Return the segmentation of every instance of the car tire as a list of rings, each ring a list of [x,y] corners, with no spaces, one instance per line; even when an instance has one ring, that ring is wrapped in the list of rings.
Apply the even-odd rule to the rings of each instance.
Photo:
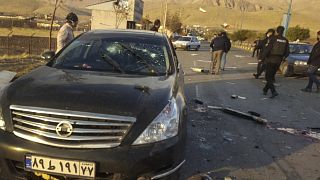
[[[200,47],[201,46],[197,46],[196,51],[199,51]]]
[[[191,47],[189,46],[187,46],[186,50],[189,51],[191,50]]]

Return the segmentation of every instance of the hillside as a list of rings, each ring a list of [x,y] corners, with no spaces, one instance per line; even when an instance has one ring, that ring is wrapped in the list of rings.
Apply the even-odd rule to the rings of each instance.
[[[225,22],[229,24],[234,28],[239,28],[241,25],[242,12],[240,11],[239,4],[242,0],[168,0],[169,4],[168,7],[170,14],[178,13],[181,17],[181,19],[184,24],[195,25],[199,25],[213,27],[218,27]],[[243,0],[248,5],[243,14],[243,28],[263,31],[268,28],[277,26],[281,22],[283,13],[286,12],[288,7],[287,0]],[[307,4],[305,0],[293,0],[293,10],[291,22],[291,26],[299,25],[301,26],[310,28],[314,34],[320,27],[317,23],[315,14],[319,11],[320,4],[320,0],[308,0]],[[145,0],[145,8],[144,15],[148,16],[152,19],[163,17],[164,8],[164,4],[162,0]],[[200,6],[208,12],[204,13],[199,10]],[[234,6],[227,5],[223,2],[228,2]],[[247,7],[262,7],[254,9],[249,8]]]
[[[221,24],[226,23],[230,24],[233,29],[241,27],[241,20],[243,16],[242,28],[246,29],[250,29],[262,31],[270,27],[274,27],[280,24],[283,14],[287,9],[287,0],[168,0],[169,12],[170,14],[179,13],[183,23],[189,25],[199,25],[213,27],[220,27]],[[11,13],[25,15],[31,15],[36,13],[41,14],[48,14],[52,13],[54,0],[0,0],[0,12]],[[318,12],[320,5],[320,0],[308,0],[306,4],[306,0],[293,0],[293,12],[291,26],[298,25],[309,28],[314,32],[320,29],[316,22],[317,17],[313,15]],[[57,13],[57,17],[64,18],[67,13],[71,11],[76,12],[80,17],[81,22],[87,22],[90,18],[90,12],[85,7],[92,4],[104,1],[105,0],[63,0],[64,3]],[[158,18],[162,19],[164,10],[164,0],[144,0],[145,4],[144,12],[144,16],[148,16],[152,19]],[[199,11],[200,7],[208,12],[206,13]],[[244,9],[244,13],[240,12]]]

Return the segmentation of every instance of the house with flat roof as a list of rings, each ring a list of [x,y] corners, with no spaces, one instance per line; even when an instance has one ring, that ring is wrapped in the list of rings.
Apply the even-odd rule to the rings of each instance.
[[[143,0],[110,0],[99,3],[87,6],[86,8],[92,10],[91,25],[91,29],[135,29],[137,24],[138,24],[142,21],[144,4]]]

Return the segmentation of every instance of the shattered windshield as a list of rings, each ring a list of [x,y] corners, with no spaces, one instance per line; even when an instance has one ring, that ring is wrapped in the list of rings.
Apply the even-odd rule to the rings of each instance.
[[[134,39],[108,38],[103,39],[99,38],[90,38],[86,37],[77,39],[66,48],[55,60],[52,67],[67,69],[73,69],[93,71],[101,71],[116,72],[130,74],[153,75],[163,75],[167,73],[169,69],[169,57],[168,48],[165,44],[148,42],[149,41],[140,42]]]

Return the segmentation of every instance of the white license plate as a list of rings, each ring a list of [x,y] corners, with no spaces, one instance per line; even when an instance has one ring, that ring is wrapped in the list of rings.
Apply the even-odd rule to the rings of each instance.
[[[95,163],[91,162],[80,161],[70,160],[57,159],[53,158],[38,156],[28,155],[30,156],[26,156],[25,163],[26,169],[28,169],[34,171],[39,171],[51,173],[56,173],[66,175],[70,175],[80,177],[89,177],[94,178],[95,176]]]

